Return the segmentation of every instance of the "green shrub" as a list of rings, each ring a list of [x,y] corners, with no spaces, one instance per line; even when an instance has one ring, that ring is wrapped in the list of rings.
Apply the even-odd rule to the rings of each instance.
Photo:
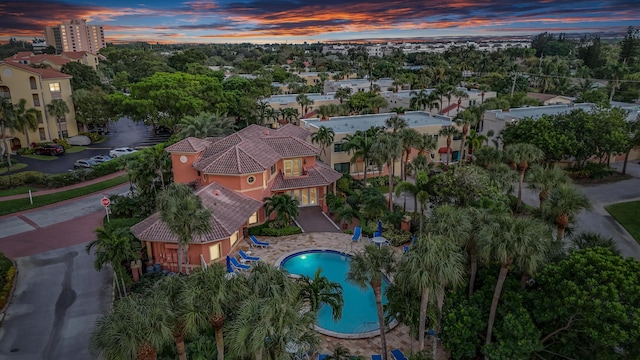
[[[66,139],[62,138],[64,139],[58,139],[54,140],[54,142],[64,147],[64,149],[69,149],[71,146]]]
[[[582,166],[575,166],[566,169],[567,174],[574,179],[602,179],[611,176],[615,173],[615,170],[604,164],[593,162],[589,162]]]
[[[93,132],[85,132],[77,134],[80,135],[86,136],[93,142],[97,142],[101,140],[102,138],[102,136],[97,133]]]
[[[383,236],[390,242],[392,246],[399,246],[407,243],[411,241],[411,233],[407,231],[401,230],[390,230],[388,231],[383,231]]]
[[[114,230],[120,228],[129,228],[143,220],[144,219],[138,218],[111,218],[109,222],[105,222],[103,226],[105,230],[109,231]]]
[[[8,299],[9,293],[11,289],[16,272],[15,268],[12,261],[5,256],[4,254],[0,253],[0,309],[4,307]]]
[[[294,226],[290,226],[290,227],[281,228],[281,229],[267,227],[262,229],[262,234],[260,235],[267,236],[283,236],[297,234],[301,233],[303,231],[299,228]]]

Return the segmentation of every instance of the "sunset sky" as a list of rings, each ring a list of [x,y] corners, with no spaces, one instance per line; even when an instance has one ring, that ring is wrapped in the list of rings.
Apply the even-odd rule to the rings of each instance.
[[[447,1],[417,0],[216,0],[171,1],[159,0],[152,1],[118,0],[88,1],[68,0],[12,1],[0,0],[0,42],[5,42],[11,37],[25,38],[44,37],[43,27],[76,18],[87,19],[90,24],[105,26],[105,37],[108,42],[141,41],[167,43],[195,42],[200,43],[246,42],[267,43],[334,41],[359,39],[438,38],[446,36],[506,36],[536,34],[544,31],[555,32],[592,32],[609,31],[624,32],[628,26],[640,26],[640,6],[637,0],[596,1],[590,0],[544,0],[530,1],[508,0],[451,0]]]

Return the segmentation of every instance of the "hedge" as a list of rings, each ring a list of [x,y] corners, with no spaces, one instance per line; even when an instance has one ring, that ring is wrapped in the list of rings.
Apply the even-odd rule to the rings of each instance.
[[[301,233],[303,231],[298,227],[292,226],[279,229],[277,228],[273,228],[269,227],[268,221],[267,223],[249,228],[248,231],[249,235],[266,236],[276,236],[274,237],[283,236],[297,234]]]
[[[0,253],[0,309],[4,308],[5,305],[8,299],[16,272],[15,268],[12,261],[5,256],[4,254]]]

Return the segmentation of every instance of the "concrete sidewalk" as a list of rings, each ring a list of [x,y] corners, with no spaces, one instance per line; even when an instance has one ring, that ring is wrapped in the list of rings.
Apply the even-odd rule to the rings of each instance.
[[[101,177],[60,188],[41,190],[32,193],[33,197],[66,191],[79,188],[98,183],[118,177],[126,174],[126,171],[122,170],[121,171]],[[17,199],[28,198],[29,196],[28,191],[27,193],[8,196],[0,197],[0,202]]]

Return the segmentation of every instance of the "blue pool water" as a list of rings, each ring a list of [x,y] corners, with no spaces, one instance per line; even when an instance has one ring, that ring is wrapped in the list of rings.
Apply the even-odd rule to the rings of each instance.
[[[334,251],[308,251],[289,256],[282,261],[281,266],[291,274],[304,275],[312,278],[319,266],[322,270],[322,275],[326,277],[331,281],[341,283],[343,290],[344,306],[342,312],[342,317],[338,322],[333,321],[331,308],[326,305],[322,305],[318,313],[317,325],[321,328],[338,333],[349,334],[355,334],[379,330],[374,294],[372,288],[363,289],[348,281],[346,277],[349,270],[350,257]],[[383,285],[383,294],[387,285],[386,281]],[[383,295],[383,304],[387,300]]]

